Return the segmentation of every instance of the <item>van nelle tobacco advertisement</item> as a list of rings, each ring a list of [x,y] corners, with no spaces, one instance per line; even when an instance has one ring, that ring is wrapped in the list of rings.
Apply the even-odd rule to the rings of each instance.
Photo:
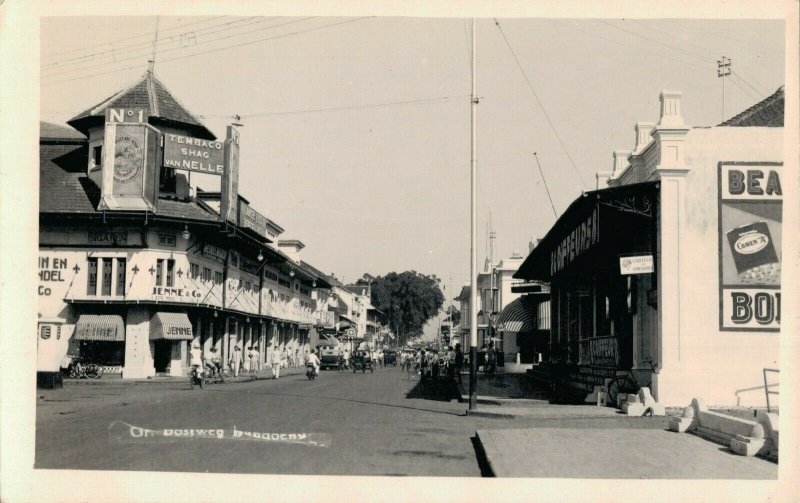
[[[776,331],[780,330],[781,306],[780,280],[781,273],[782,213],[781,163],[720,163],[719,172],[720,195],[719,208],[720,282],[720,329],[724,331],[749,330]]]

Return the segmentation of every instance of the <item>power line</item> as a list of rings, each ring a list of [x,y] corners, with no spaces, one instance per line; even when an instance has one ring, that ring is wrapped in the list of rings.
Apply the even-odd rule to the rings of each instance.
[[[749,87],[754,91],[756,92],[758,96],[762,99],[765,97],[765,94],[761,91],[755,87],[746,80],[737,72],[732,72],[732,76],[736,77]]]
[[[149,37],[151,32],[146,32],[139,35],[118,39],[110,42],[85,46],[81,48],[70,49],[49,55],[45,59],[53,58],[59,55],[90,49],[96,47],[100,47],[111,44],[143,37]],[[194,25],[223,18],[228,16],[218,16],[208,19],[200,20],[198,21],[165,29],[164,31],[169,31]]]
[[[314,17],[308,17],[297,20],[295,20],[268,26],[254,30],[215,38],[211,39],[195,44],[197,46],[241,36],[261,31],[269,30],[275,28],[308,20]],[[99,63],[91,65],[50,74],[46,76],[47,78],[74,72],[86,70],[92,68],[108,66],[108,63]],[[136,60],[147,53],[141,53],[122,59],[115,61],[115,63],[121,63],[125,61]],[[162,53],[171,52],[186,49],[185,47],[177,47],[163,50]]]
[[[536,152],[534,152],[533,155],[535,159],[543,182],[552,208],[555,216],[556,220],[558,219],[558,214],[554,205],[549,189],[548,185],[545,178]]]
[[[573,159],[556,129],[547,111],[538,96],[533,86],[503,30],[496,18],[494,20],[497,27],[512,55],[529,88],[540,107],[546,119],[558,141],[568,158],[572,167],[579,178],[584,187],[588,187],[588,185],[583,178]]]
[[[103,44],[109,46],[111,52],[103,51],[72,58],[64,59],[42,65],[43,69],[54,67],[58,67],[69,66],[73,64],[81,64],[85,62],[80,60],[85,60],[100,59],[110,57],[114,58],[115,62],[118,55],[134,52],[141,52],[142,48],[147,48],[151,43],[151,41],[146,41],[134,44],[115,48],[113,43]],[[196,30],[183,32],[164,38],[162,44],[169,44],[176,40],[182,41],[182,37],[190,33],[195,37],[199,34],[208,35],[227,30],[231,25],[240,24],[234,28],[238,29],[248,25],[261,23],[274,18],[264,18],[250,17],[210,26]],[[170,29],[161,30],[162,34]],[[214,30],[222,26],[222,30]]]
[[[730,81],[735,85],[746,95],[750,98],[759,102],[762,98],[763,97],[753,96],[753,93],[748,90],[740,85],[736,80],[731,79]]]
[[[310,113],[321,112],[347,110],[356,109],[364,109],[400,105],[427,103],[441,101],[446,101],[454,97],[442,96],[444,97],[424,98],[411,100],[387,102],[383,103],[360,105],[352,105],[335,107],[312,109],[260,113],[241,115],[239,116],[243,118],[253,118],[284,115]],[[232,116],[228,114],[218,114],[214,115],[197,115],[198,118],[226,118]],[[459,97],[467,97],[466,96],[457,96]]]
[[[373,16],[362,17],[321,26],[265,38],[213,49],[161,60],[161,63],[169,62],[196,56],[203,55],[251,44],[283,38],[309,32],[321,30],[344,24],[350,23],[367,19]],[[49,85],[66,82],[84,79],[111,73],[117,73],[124,70],[136,68],[140,68],[141,64],[137,64],[126,67],[103,72],[60,80],[47,82],[43,82],[42,85]]]

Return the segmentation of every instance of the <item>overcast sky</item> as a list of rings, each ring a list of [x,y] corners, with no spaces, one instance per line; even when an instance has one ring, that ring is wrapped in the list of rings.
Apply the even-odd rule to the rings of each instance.
[[[241,136],[240,191],[257,209],[287,229],[283,237],[304,241],[303,259],[349,283],[367,272],[375,276],[409,269],[438,275],[446,286],[445,297],[452,298],[469,278],[470,59],[468,22],[462,19],[378,18],[321,18],[159,17],[155,73],[169,90],[219,137],[233,114],[245,116]],[[517,251],[525,255],[531,237],[542,237],[556,220],[545,190],[545,181],[560,214],[581,191],[595,188],[595,172],[611,169],[611,150],[633,148],[635,121],[657,121],[659,90],[683,91],[683,112],[688,125],[711,126],[723,121],[722,80],[717,77],[717,59],[725,55],[733,61],[733,75],[725,84],[725,118],[730,117],[769,95],[784,83],[784,26],[783,21],[499,19],[509,47],[493,19],[477,20],[479,219],[479,261],[483,264],[489,213],[496,233],[495,260]],[[157,24],[156,17],[60,18],[41,20],[41,119],[59,124],[138,79],[146,69]],[[218,180],[210,177],[201,184],[208,190],[218,190]],[[532,153],[537,151],[545,178],[541,178]],[[530,88],[511,52],[512,48],[531,84]]]

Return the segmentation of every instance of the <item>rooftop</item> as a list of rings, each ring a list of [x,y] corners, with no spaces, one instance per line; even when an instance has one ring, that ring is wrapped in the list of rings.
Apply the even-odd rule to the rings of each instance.
[[[782,85],[777,91],[770,96],[737,115],[718,125],[720,126],[733,127],[784,127],[784,109],[785,105],[784,88]]]
[[[216,136],[188,111],[166,88],[155,76],[152,72],[147,71],[140,79],[130,86],[119,91],[108,98],[78,114],[67,122],[71,126],[86,135],[90,127],[101,126],[105,121],[105,109],[112,108],[147,109],[150,116],[150,122],[156,124],[172,125],[181,129],[188,129],[189,134],[204,139],[216,139]]]

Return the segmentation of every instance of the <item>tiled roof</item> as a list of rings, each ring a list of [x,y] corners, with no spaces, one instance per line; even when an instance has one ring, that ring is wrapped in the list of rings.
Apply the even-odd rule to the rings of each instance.
[[[40,143],[40,213],[75,214],[94,214],[99,213],[96,208],[100,198],[100,189],[86,176],[88,147],[87,142],[60,144]],[[164,217],[215,222],[219,221],[219,215],[192,202],[180,201],[161,198],[158,203],[157,215]]]
[[[85,136],[74,129],[63,125],[59,125],[42,121],[40,121],[40,139],[49,140],[71,140],[69,141],[78,140],[86,140]]]
[[[104,120],[105,110],[109,108],[141,108],[149,110],[151,121],[157,122],[176,123],[184,129],[188,128],[191,135],[206,139],[216,139],[215,135],[209,130],[181,105],[178,101],[151,72],[146,72],[139,81],[80,113],[68,121],[71,126],[85,134],[92,125],[100,125]]]
[[[785,105],[784,88],[782,85],[774,94],[721,124],[718,126],[739,127],[784,127],[784,109]]]

